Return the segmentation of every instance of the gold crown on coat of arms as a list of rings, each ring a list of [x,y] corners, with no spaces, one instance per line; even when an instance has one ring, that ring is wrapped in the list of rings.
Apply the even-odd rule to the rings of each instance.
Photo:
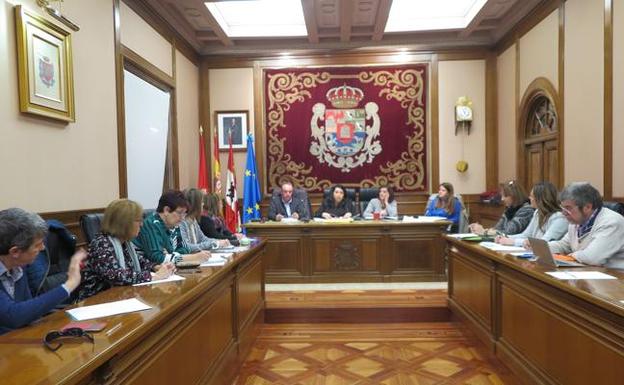
[[[345,85],[333,88],[328,91],[326,95],[327,98],[334,108],[353,108],[357,106],[364,96],[363,91],[358,88],[347,86],[345,83]]]

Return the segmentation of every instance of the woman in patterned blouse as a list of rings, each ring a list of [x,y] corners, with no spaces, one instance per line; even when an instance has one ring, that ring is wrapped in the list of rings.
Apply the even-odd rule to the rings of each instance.
[[[142,213],[142,207],[136,202],[126,199],[112,201],[105,210],[100,233],[91,241],[88,251],[88,257],[82,270],[82,282],[79,288],[77,300],[82,300],[114,286],[130,285],[138,283],[167,278],[174,272],[175,268],[173,264],[169,262],[158,265],[145,258],[141,254],[137,253],[131,240],[137,236],[143,222]]]

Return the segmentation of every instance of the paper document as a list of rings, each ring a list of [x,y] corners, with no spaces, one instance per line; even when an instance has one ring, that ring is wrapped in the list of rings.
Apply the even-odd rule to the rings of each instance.
[[[580,271],[574,272],[564,271],[554,271],[552,272],[547,272],[545,273],[552,276],[555,278],[562,280],[579,280],[577,279],[594,280],[617,279],[617,277],[606,274],[601,272],[595,271]]]
[[[444,217],[430,216],[421,216],[415,217],[407,215],[403,216],[403,222],[414,223],[431,223],[443,220],[444,220],[448,219]]]
[[[209,260],[204,262],[199,266],[204,267],[222,266],[226,264],[231,256],[232,256],[232,253],[212,253],[210,258]]]
[[[290,217],[285,217],[281,219],[281,222],[284,223],[288,224],[291,223],[298,223],[300,222],[299,219],[294,218]]]
[[[474,237],[478,237],[478,235],[473,233],[461,233],[457,234],[447,234],[447,236],[452,237],[458,239],[470,238]]]
[[[174,274],[169,277],[165,279],[159,280],[152,280],[152,281],[135,284],[132,286],[142,286],[154,284],[159,284],[164,283],[173,282],[186,279],[184,277]]]
[[[65,311],[70,317],[77,321],[80,321],[109,316],[126,313],[150,309],[152,307],[135,298],[89,306],[81,307]]]
[[[525,253],[530,252],[522,247],[503,245],[495,243],[496,242],[481,242],[478,244],[486,248],[494,251],[508,253],[517,252],[521,252]]]

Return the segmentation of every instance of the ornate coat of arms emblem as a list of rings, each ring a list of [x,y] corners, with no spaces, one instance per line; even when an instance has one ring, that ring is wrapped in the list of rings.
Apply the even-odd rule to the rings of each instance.
[[[328,110],[323,103],[318,103],[313,106],[313,115],[311,121],[311,129],[312,141],[310,147],[310,153],[316,157],[320,163],[326,163],[331,166],[339,169],[343,172],[347,172],[351,169],[361,166],[365,163],[371,163],[376,155],[380,153],[382,149],[380,142],[376,140],[380,132],[380,121],[378,113],[379,108],[377,104],[373,102],[366,103],[365,108],[356,108],[364,96],[363,90],[344,85],[328,90],[326,97],[334,108]],[[319,120],[324,120],[325,125],[319,125]],[[367,120],[372,120],[372,124],[366,125]]]
[[[45,56],[39,57],[39,76],[42,82],[48,87],[52,87],[55,83],[54,74],[54,66],[49,57]]]

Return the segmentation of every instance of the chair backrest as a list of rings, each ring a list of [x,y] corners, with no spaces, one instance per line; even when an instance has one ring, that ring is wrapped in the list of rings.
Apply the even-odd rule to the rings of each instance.
[[[45,250],[39,253],[34,262],[26,267],[26,272],[32,294],[37,295],[55,288],[67,280],[67,272],[71,258],[75,252],[76,242],[76,237],[70,232],[65,227],[61,222],[54,220],[48,220],[48,233],[45,239]]]
[[[148,216],[157,211],[155,210],[157,209],[144,209],[143,212],[143,217],[144,219]]]
[[[468,211],[465,206],[461,194],[455,194],[455,197],[459,200],[461,207],[461,211],[458,224],[457,233],[469,233],[469,215]],[[430,203],[438,197],[438,193],[435,193],[430,195],[427,202],[426,207],[428,207]],[[451,226],[449,226],[448,231],[451,232]]]
[[[349,198],[352,202],[356,203],[356,190],[352,188],[347,188],[345,189],[346,197]],[[323,192],[323,198],[324,200],[329,198],[331,189],[325,189]]]
[[[608,208],[624,216],[624,204],[620,202],[612,201],[603,201],[603,206]]]
[[[88,245],[100,230],[103,217],[103,213],[89,213],[81,216],[80,221],[80,225],[86,241]]]
[[[376,198],[379,196],[379,188],[375,187],[373,188],[362,188],[359,190],[359,194],[360,212],[363,214],[371,199]]]

